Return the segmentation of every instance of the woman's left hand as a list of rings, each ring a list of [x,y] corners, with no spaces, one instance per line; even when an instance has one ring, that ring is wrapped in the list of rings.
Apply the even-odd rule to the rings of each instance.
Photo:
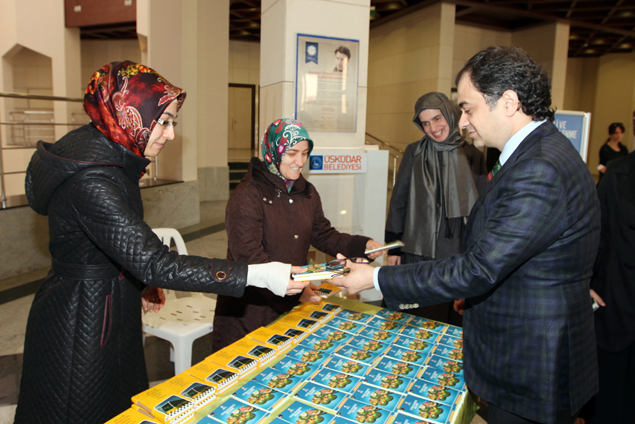
[[[316,294],[315,294],[314,290],[318,290],[318,287],[311,283],[306,287],[305,287],[302,294],[300,298],[300,302],[305,303],[318,303],[322,300],[321,297]]]
[[[162,289],[155,287],[147,286],[142,293],[142,306],[144,311],[149,312],[158,312],[165,304],[165,295]]]
[[[382,247],[383,245],[380,243],[370,238],[367,242],[366,247],[366,251]],[[373,260],[382,255],[385,253],[385,250],[381,250],[373,253],[368,254],[367,257],[372,260]]]

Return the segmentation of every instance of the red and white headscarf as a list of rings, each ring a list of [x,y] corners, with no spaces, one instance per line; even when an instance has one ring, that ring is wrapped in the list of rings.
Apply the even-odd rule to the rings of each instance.
[[[181,108],[186,95],[184,90],[173,85],[151,68],[129,61],[109,63],[94,73],[88,85],[84,98],[84,108],[91,120],[93,125],[107,137],[114,142],[124,146],[139,156],[143,156],[149,137],[156,123],[171,102],[177,100],[177,111]]]

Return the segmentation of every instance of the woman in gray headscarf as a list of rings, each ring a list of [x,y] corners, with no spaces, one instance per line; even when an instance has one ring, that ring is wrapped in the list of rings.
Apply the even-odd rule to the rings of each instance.
[[[486,181],[485,159],[483,153],[462,138],[458,127],[459,111],[443,93],[431,92],[420,97],[416,102],[413,123],[425,133],[422,139],[408,146],[403,156],[391,198],[385,233],[385,243],[400,239],[404,241],[405,247],[388,251],[388,265],[394,265],[446,258],[460,252],[460,240],[471,209]],[[461,316],[454,312],[452,304],[448,303],[408,310],[408,313],[457,325],[461,325]]]

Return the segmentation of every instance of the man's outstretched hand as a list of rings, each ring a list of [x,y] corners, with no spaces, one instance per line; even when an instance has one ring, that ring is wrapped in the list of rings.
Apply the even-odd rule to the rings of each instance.
[[[361,291],[374,288],[373,277],[374,267],[366,264],[360,264],[352,263],[349,259],[346,262],[346,267],[351,269],[350,273],[343,277],[339,277],[328,280],[328,282],[346,290],[348,294],[354,294]],[[341,259],[345,258],[345,256],[338,253],[336,258]]]

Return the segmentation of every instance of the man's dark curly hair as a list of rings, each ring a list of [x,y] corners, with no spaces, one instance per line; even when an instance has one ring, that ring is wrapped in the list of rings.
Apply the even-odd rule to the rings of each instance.
[[[458,74],[455,82],[457,86],[462,76],[467,75],[477,90],[484,95],[486,101],[492,110],[496,107],[496,103],[506,90],[511,90],[517,93],[524,114],[532,117],[534,121],[540,121],[546,119],[553,122],[554,118],[554,110],[550,108],[551,102],[550,88],[551,84],[549,76],[525,51],[518,47],[490,47],[474,55]]]

